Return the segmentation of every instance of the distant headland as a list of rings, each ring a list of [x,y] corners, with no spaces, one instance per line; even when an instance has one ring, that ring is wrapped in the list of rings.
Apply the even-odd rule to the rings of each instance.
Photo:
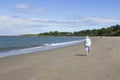
[[[36,34],[25,34],[21,36],[83,36],[87,35],[92,36],[120,36],[120,25],[116,24],[118,25],[111,26],[107,28],[95,29],[91,30],[89,29],[80,31],[70,32],[61,32],[55,31],[47,32]]]

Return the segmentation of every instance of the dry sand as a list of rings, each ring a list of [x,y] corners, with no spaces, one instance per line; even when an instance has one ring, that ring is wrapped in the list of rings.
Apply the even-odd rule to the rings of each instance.
[[[0,80],[120,80],[120,37],[110,37],[112,38],[106,37],[101,38],[103,39],[98,38],[92,39],[92,44],[93,42],[91,54],[90,56],[86,56],[83,44],[81,44],[55,49],[39,52],[29,54],[25,54],[8,57],[0,58]]]

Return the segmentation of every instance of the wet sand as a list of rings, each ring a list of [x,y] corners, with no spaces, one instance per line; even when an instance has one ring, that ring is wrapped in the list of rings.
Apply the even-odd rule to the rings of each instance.
[[[104,37],[102,38],[98,38],[92,39],[92,47],[91,54],[90,56],[86,56],[86,53],[83,44],[79,44],[61,48],[53,49],[45,51],[37,52],[29,54],[24,54],[8,57],[0,58],[0,80],[120,80],[120,37]]]

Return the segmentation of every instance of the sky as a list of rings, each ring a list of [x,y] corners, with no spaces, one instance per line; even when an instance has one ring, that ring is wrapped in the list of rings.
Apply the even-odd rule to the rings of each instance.
[[[120,0],[0,0],[0,35],[12,35],[31,34],[35,34],[52,31],[56,31],[65,32],[63,31],[71,32],[84,30],[89,29],[97,29],[109,27],[113,25],[120,24],[120,9],[119,11],[120,5]]]

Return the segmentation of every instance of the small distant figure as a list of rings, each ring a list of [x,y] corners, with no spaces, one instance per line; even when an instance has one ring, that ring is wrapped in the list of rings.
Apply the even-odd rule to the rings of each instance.
[[[87,36],[86,35],[85,43],[84,43],[87,54],[88,57],[90,55],[91,43],[92,45],[91,39]]]
[[[102,38],[102,36],[99,37]]]

